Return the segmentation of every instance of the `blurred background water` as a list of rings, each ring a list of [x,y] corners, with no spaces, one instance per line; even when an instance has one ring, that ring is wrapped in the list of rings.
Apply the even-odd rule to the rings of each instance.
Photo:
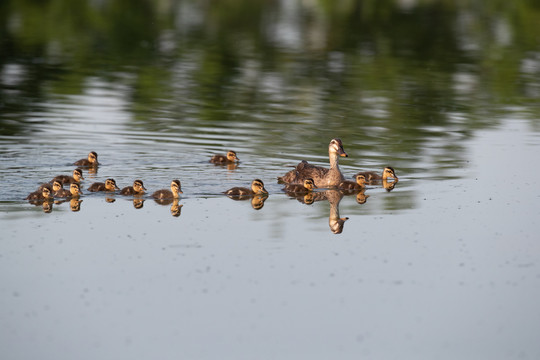
[[[539,357],[540,305],[538,156],[540,144],[540,4],[536,1],[445,1],[205,0],[80,0],[5,0],[0,5],[0,345],[6,359],[110,358],[279,359],[358,359],[535,359]],[[327,199],[307,205],[287,196],[275,179],[303,159],[326,167],[328,142],[341,137],[349,157],[340,159],[340,168],[349,179],[355,172],[393,166],[401,180],[391,192],[379,186],[368,187],[365,199],[328,193]],[[167,187],[172,179],[180,178],[184,193],[176,208],[144,199],[85,193],[80,203],[56,203],[48,212],[21,199],[57,174],[70,174],[75,160],[86,157],[89,151],[97,151],[101,165],[96,173],[85,173],[83,192],[92,182],[114,177],[121,188],[141,178],[150,192]],[[233,186],[247,186],[255,178],[261,178],[271,194],[258,211],[250,201],[233,201],[220,193]],[[234,148],[242,162],[234,169],[208,163],[211,155]],[[348,218],[336,235],[332,223],[344,217]]]

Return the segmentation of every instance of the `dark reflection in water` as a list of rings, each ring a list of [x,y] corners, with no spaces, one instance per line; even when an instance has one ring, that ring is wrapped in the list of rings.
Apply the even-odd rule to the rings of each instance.
[[[254,194],[252,195],[227,195],[230,199],[238,201],[243,201],[250,200],[251,205],[254,210],[259,210],[263,208],[265,201],[269,198],[268,194]]]

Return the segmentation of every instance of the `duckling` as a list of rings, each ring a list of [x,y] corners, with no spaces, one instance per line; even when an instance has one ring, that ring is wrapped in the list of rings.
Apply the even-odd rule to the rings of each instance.
[[[364,175],[367,183],[371,182],[383,180],[387,180],[389,178],[394,178],[396,182],[397,181],[399,180],[395,173],[394,168],[388,166],[383,169],[382,175],[376,172],[370,171],[357,173],[355,176],[360,175]]]
[[[278,177],[278,182],[291,184],[301,184],[306,178],[312,178],[316,186],[320,188],[329,187],[334,187],[340,184],[344,179],[344,178],[339,168],[338,160],[340,156],[344,157],[348,157],[347,153],[344,151],[342,141],[337,138],[331,140],[328,146],[330,167],[329,169],[324,167],[312,165],[304,160],[299,163],[296,168],[290,171],[281,177]]]
[[[309,178],[310,179],[305,179],[303,185],[297,184],[287,184],[284,189],[286,192],[291,193],[306,193],[311,192],[314,188],[318,188],[317,187],[314,183],[313,179]]]
[[[68,190],[62,188],[62,189],[58,190],[55,194],[56,197],[67,198],[77,198],[82,194],[83,194],[78,183],[71,183],[70,185],[70,189]]]
[[[355,175],[356,181],[357,182],[349,181],[345,181],[341,182],[338,186],[338,189],[352,191],[364,189],[366,184],[366,179],[365,175],[361,174],[357,174],[359,175]]]
[[[114,179],[110,178],[106,179],[105,183],[98,182],[91,184],[89,188],[87,190],[91,192],[95,192],[102,191],[112,192],[116,190],[120,190],[117,185]]]
[[[51,182],[58,181],[62,183],[63,184],[77,182],[75,183],[80,183],[81,180],[84,180],[82,169],[78,168],[76,168],[73,172],[73,176],[63,175],[61,175],[57,176],[51,180]]]
[[[47,187],[54,196],[54,194],[55,192],[61,189],[63,189],[63,186],[61,182],[57,181],[53,181],[52,186],[50,183],[46,183],[42,184],[38,187],[37,191],[41,192],[42,189],[46,187],[46,189]]]
[[[268,194],[267,190],[265,189],[264,184],[261,179],[256,179],[252,181],[251,185],[251,189],[250,189],[243,187],[234,187],[224,192],[226,195],[233,196],[251,196],[259,194]]]
[[[181,190],[181,184],[179,180],[173,180],[170,186],[170,190],[166,189],[159,190],[154,192],[152,195],[153,198],[158,199],[168,199],[179,198],[179,194],[183,193]]]
[[[90,167],[97,167],[99,164],[97,159],[98,157],[97,153],[93,151],[91,151],[88,155],[87,159],[81,159],[75,162],[73,165],[77,166]]]
[[[239,159],[235,151],[229,150],[226,155],[214,155],[210,160],[211,163],[218,164],[223,164],[234,163],[238,161],[239,161]]]
[[[135,180],[132,186],[125,187],[121,190],[121,194],[124,195],[141,195],[145,193],[145,190],[147,190],[144,186],[142,181],[140,180]]]
[[[25,199],[26,200],[43,202],[44,201],[48,201],[52,200],[52,196],[51,191],[48,187],[43,187],[40,191],[36,191],[29,194]]]

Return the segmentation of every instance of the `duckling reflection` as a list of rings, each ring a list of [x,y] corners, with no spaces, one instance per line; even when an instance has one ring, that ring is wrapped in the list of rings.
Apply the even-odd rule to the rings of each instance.
[[[268,195],[266,194],[258,194],[260,195],[256,195],[251,198],[251,205],[254,210],[259,210],[263,208],[264,204],[264,203],[268,197]]]
[[[370,196],[365,194],[365,189],[359,190],[356,196],[356,200],[358,204],[364,204],[367,202],[367,198]]]
[[[397,184],[398,182],[397,178],[395,181],[390,182],[386,180],[384,180],[382,181],[382,185],[385,190],[389,192],[393,190]]]
[[[179,205],[179,201],[178,199],[174,199],[170,209],[171,215],[174,217],[179,217],[181,214],[181,209],[183,206],[184,205]]]
[[[70,207],[71,211],[76,212],[80,211],[81,204],[83,200],[82,200],[78,198],[71,198],[70,201]]]
[[[140,198],[134,198],[133,201],[133,205],[135,209],[139,209],[143,208],[145,200]]]
[[[53,183],[58,180],[61,184],[76,183],[80,183],[82,179],[83,180],[84,180],[83,173],[82,169],[78,168],[77,168],[73,170],[72,176],[66,175],[59,175],[53,178],[51,181]]]
[[[41,204],[43,209],[44,213],[51,213],[53,208],[53,202],[49,201],[45,201]],[[40,204],[35,204],[38,205]]]

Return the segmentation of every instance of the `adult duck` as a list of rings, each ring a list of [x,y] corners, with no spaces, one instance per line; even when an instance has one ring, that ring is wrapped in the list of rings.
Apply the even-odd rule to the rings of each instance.
[[[299,163],[296,168],[290,171],[283,176],[278,178],[278,182],[290,184],[302,184],[307,179],[311,178],[318,188],[337,187],[344,179],[343,175],[339,168],[338,160],[340,156],[344,157],[348,157],[347,153],[344,151],[342,141],[337,138],[330,140],[328,149],[329,155],[330,169],[310,164],[304,160]]]

